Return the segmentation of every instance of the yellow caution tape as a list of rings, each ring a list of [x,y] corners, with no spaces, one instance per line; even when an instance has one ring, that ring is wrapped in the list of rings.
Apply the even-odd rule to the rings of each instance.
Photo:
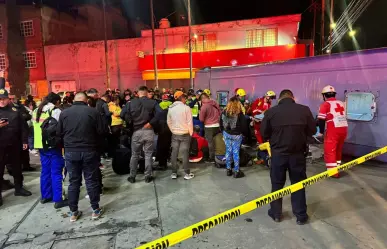
[[[241,205],[235,208],[226,211],[207,219],[163,237],[138,247],[136,249],[161,249],[170,247],[216,226],[236,218],[269,203],[314,184],[338,173],[349,169],[366,161],[381,155],[387,153],[387,146],[373,152],[337,167],[308,178],[307,179],[277,191],[266,195]]]

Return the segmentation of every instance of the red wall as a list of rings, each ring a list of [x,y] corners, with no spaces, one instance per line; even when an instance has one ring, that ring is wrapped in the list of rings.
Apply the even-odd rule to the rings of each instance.
[[[235,60],[238,66],[256,64],[268,62],[286,60],[304,57],[306,56],[306,44],[299,44],[295,45],[291,45],[267,47],[253,48],[240,49],[205,52],[193,52],[193,68],[215,67],[226,66],[231,66],[231,62]],[[158,69],[166,69],[189,68],[189,53],[182,53],[178,54],[157,54],[157,63]],[[149,70],[153,70],[153,55],[149,55],[139,59],[139,67],[140,71]]]

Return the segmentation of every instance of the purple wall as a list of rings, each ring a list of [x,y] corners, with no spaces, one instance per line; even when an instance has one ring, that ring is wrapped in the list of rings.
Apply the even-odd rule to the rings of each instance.
[[[195,81],[195,89],[200,89],[210,88],[215,98],[217,91],[229,91],[232,96],[235,88],[244,88],[248,95],[248,99],[252,100],[263,95],[267,90],[274,90],[278,95],[281,90],[286,89],[292,90],[298,103],[308,105],[315,115],[322,101],[321,90],[325,85],[333,85],[338,93],[338,99],[344,100],[346,91],[358,90],[363,91],[372,91],[377,97],[377,116],[374,121],[369,122],[359,121],[349,121],[349,134],[346,142],[345,153],[354,156],[361,156],[376,149],[387,145],[387,135],[385,131],[387,123],[387,49],[377,49],[339,54],[298,59],[276,64],[248,67],[213,69],[207,72],[198,72]],[[387,161],[387,156],[380,156],[379,160]]]

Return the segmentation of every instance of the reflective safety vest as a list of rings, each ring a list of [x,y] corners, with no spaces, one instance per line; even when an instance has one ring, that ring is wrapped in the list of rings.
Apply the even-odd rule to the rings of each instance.
[[[42,132],[41,126],[42,124],[49,116],[48,112],[42,112],[40,117],[38,121],[38,123],[36,119],[37,115],[37,110],[39,109],[35,109],[32,116],[32,120],[34,132],[34,149],[43,149]]]
[[[197,118],[199,114],[199,106],[197,101],[193,108],[191,108],[192,116],[195,118]],[[186,104],[188,105],[190,104],[192,100],[187,100]]]

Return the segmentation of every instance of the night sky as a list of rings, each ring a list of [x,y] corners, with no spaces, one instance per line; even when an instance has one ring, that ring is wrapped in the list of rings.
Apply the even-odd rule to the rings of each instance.
[[[216,22],[274,16],[299,13],[303,13],[299,34],[299,38],[310,39],[312,35],[313,17],[313,12],[305,11],[311,4],[313,0],[241,0],[237,1],[225,0],[191,0],[193,17],[193,24],[211,23]],[[387,10],[387,0],[374,0],[371,4],[357,21],[354,26],[357,31],[356,39],[361,48],[366,48],[387,47],[387,16],[384,11]],[[134,20],[138,18],[146,24],[150,24],[149,0],[105,0],[110,4],[121,8],[128,19]],[[159,20],[176,11],[176,13],[169,17],[173,27],[179,23],[177,21],[180,14],[186,14],[185,0],[154,0],[156,20]],[[103,0],[40,0],[44,3],[64,10],[73,4],[88,3],[97,3]],[[337,46],[334,48],[334,52],[351,50],[355,49],[352,40],[349,36],[344,36],[341,41],[341,47]],[[335,0],[335,9],[334,14],[338,18],[351,0]],[[317,41],[320,35],[319,12],[317,17],[316,36]],[[328,34],[329,28],[329,15],[326,15],[326,29],[325,33]],[[16,0],[27,2],[33,0]],[[328,6],[330,0],[326,0]],[[316,40],[316,47],[318,43]]]

